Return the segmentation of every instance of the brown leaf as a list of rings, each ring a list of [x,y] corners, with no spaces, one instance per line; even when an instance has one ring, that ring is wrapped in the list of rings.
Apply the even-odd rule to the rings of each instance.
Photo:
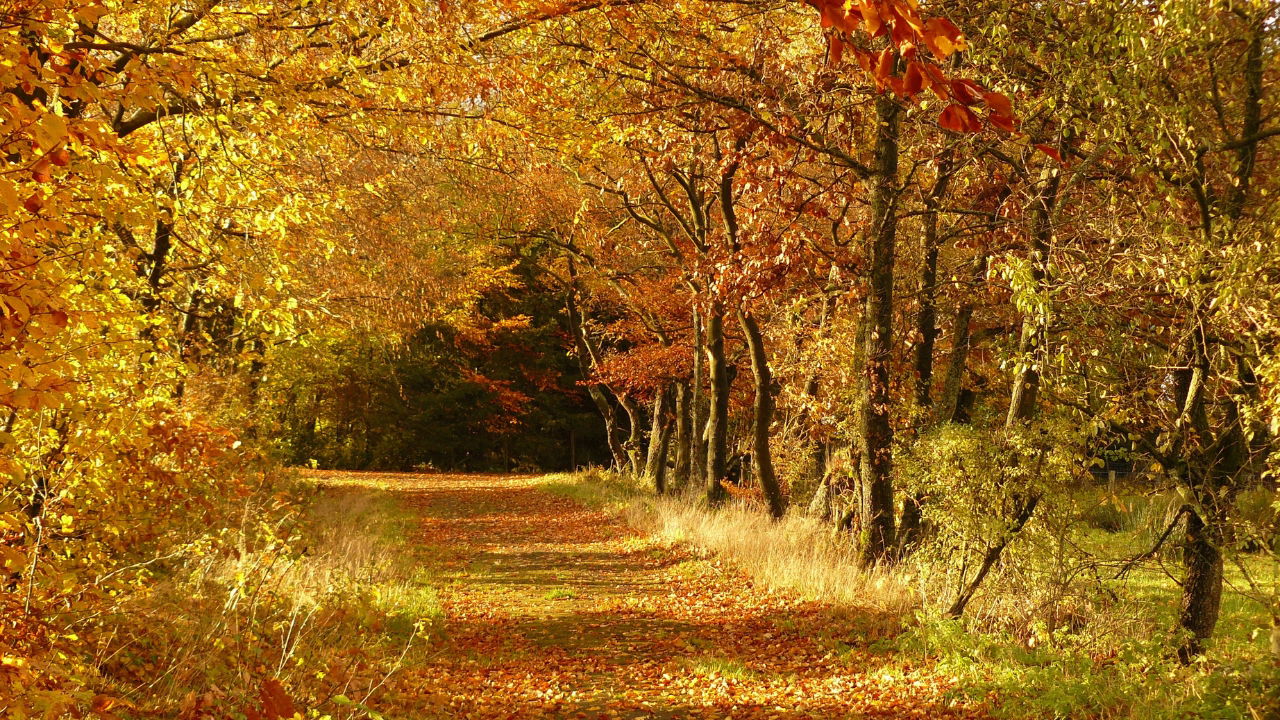
[[[1006,116],[1010,118],[1014,116],[1012,101],[1004,94],[993,92],[985,92],[982,97],[987,106],[993,113]]]
[[[992,112],[987,117],[988,122],[993,126],[1007,132],[1016,132],[1017,126],[1017,121],[1013,117]]]
[[[287,720],[293,717],[296,713],[293,703],[278,679],[270,678],[263,682],[260,692],[260,699],[263,706],[264,720]]]
[[[844,43],[837,34],[833,33],[829,37],[829,50],[828,55],[830,64],[833,66],[839,65],[843,57]]]
[[[969,106],[974,105],[982,101],[983,93],[982,88],[972,81],[958,78],[951,81],[951,85],[952,97],[959,102]]]
[[[939,125],[944,129],[956,132],[978,132],[982,127],[981,122],[975,114],[965,106],[953,103],[943,110],[939,118]]]
[[[1051,146],[1044,144],[1035,144],[1034,147],[1061,164],[1063,161],[1062,157],[1059,151]]]
[[[51,182],[52,178],[51,171],[51,160],[47,155],[38,161],[32,169],[32,178],[37,182],[46,183]]]

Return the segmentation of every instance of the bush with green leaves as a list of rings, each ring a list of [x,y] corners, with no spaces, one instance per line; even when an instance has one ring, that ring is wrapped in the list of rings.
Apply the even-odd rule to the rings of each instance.
[[[1063,530],[1076,520],[1074,504],[1069,501],[1069,489],[1085,475],[1084,438],[1068,424],[1046,421],[1023,427],[990,429],[958,424],[944,425],[920,437],[898,455],[899,470],[907,492],[923,498],[925,533],[911,560],[923,582],[932,586],[927,595],[949,605],[966,593],[983,593],[974,611],[987,612],[993,600],[1002,607],[990,616],[1028,618],[1061,598],[1062,590],[1054,589],[1052,599],[1027,588],[1056,588],[1072,579],[1070,570],[1078,565],[1077,550],[1062,543]],[[1018,593],[1001,592],[1012,583],[1020,589]]]

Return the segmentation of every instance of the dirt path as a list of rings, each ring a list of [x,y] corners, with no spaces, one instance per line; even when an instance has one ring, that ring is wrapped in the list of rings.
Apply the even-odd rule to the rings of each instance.
[[[976,709],[952,706],[940,698],[938,677],[861,647],[858,616],[755,587],[741,574],[683,548],[672,548],[638,535],[619,520],[541,490],[537,478],[469,475],[381,476],[420,513],[423,550],[440,595],[445,619],[427,662],[402,669],[389,684],[396,706],[413,708],[410,718],[745,718],[978,717]]]

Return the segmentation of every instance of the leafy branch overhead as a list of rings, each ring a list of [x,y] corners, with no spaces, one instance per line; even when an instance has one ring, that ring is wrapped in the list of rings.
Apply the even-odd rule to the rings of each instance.
[[[1017,132],[1017,121],[1012,102],[1006,95],[986,90],[973,80],[956,76],[954,69],[946,64],[957,54],[967,50],[967,40],[959,28],[947,18],[923,16],[916,0],[804,0],[819,11],[821,26],[827,33],[829,63],[838,67],[849,53],[873,81],[878,90],[890,89],[900,98],[914,102],[927,89],[946,105],[939,116],[937,124],[944,129],[960,133],[979,133],[986,125],[1005,132]],[[870,48],[877,39],[884,48],[878,51]],[[974,111],[978,107],[986,107],[986,115],[980,116]]]
[[[233,718],[785,717],[1275,717],[1280,633],[1280,452],[1280,173],[1280,4],[1271,0],[489,0],[13,0],[0,18],[0,718]]]

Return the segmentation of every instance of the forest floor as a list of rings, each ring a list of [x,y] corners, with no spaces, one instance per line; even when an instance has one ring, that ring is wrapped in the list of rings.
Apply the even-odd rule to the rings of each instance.
[[[420,718],[863,718],[984,718],[983,708],[947,697],[948,681],[922,661],[876,649],[884,623],[870,611],[829,606],[756,586],[742,572],[697,549],[642,536],[617,518],[547,491],[540,477],[451,474],[316,473],[312,476],[331,489],[386,492],[417,516],[415,557],[438,593],[441,615],[428,631],[425,653],[417,653],[388,679],[381,695],[397,716]]]

